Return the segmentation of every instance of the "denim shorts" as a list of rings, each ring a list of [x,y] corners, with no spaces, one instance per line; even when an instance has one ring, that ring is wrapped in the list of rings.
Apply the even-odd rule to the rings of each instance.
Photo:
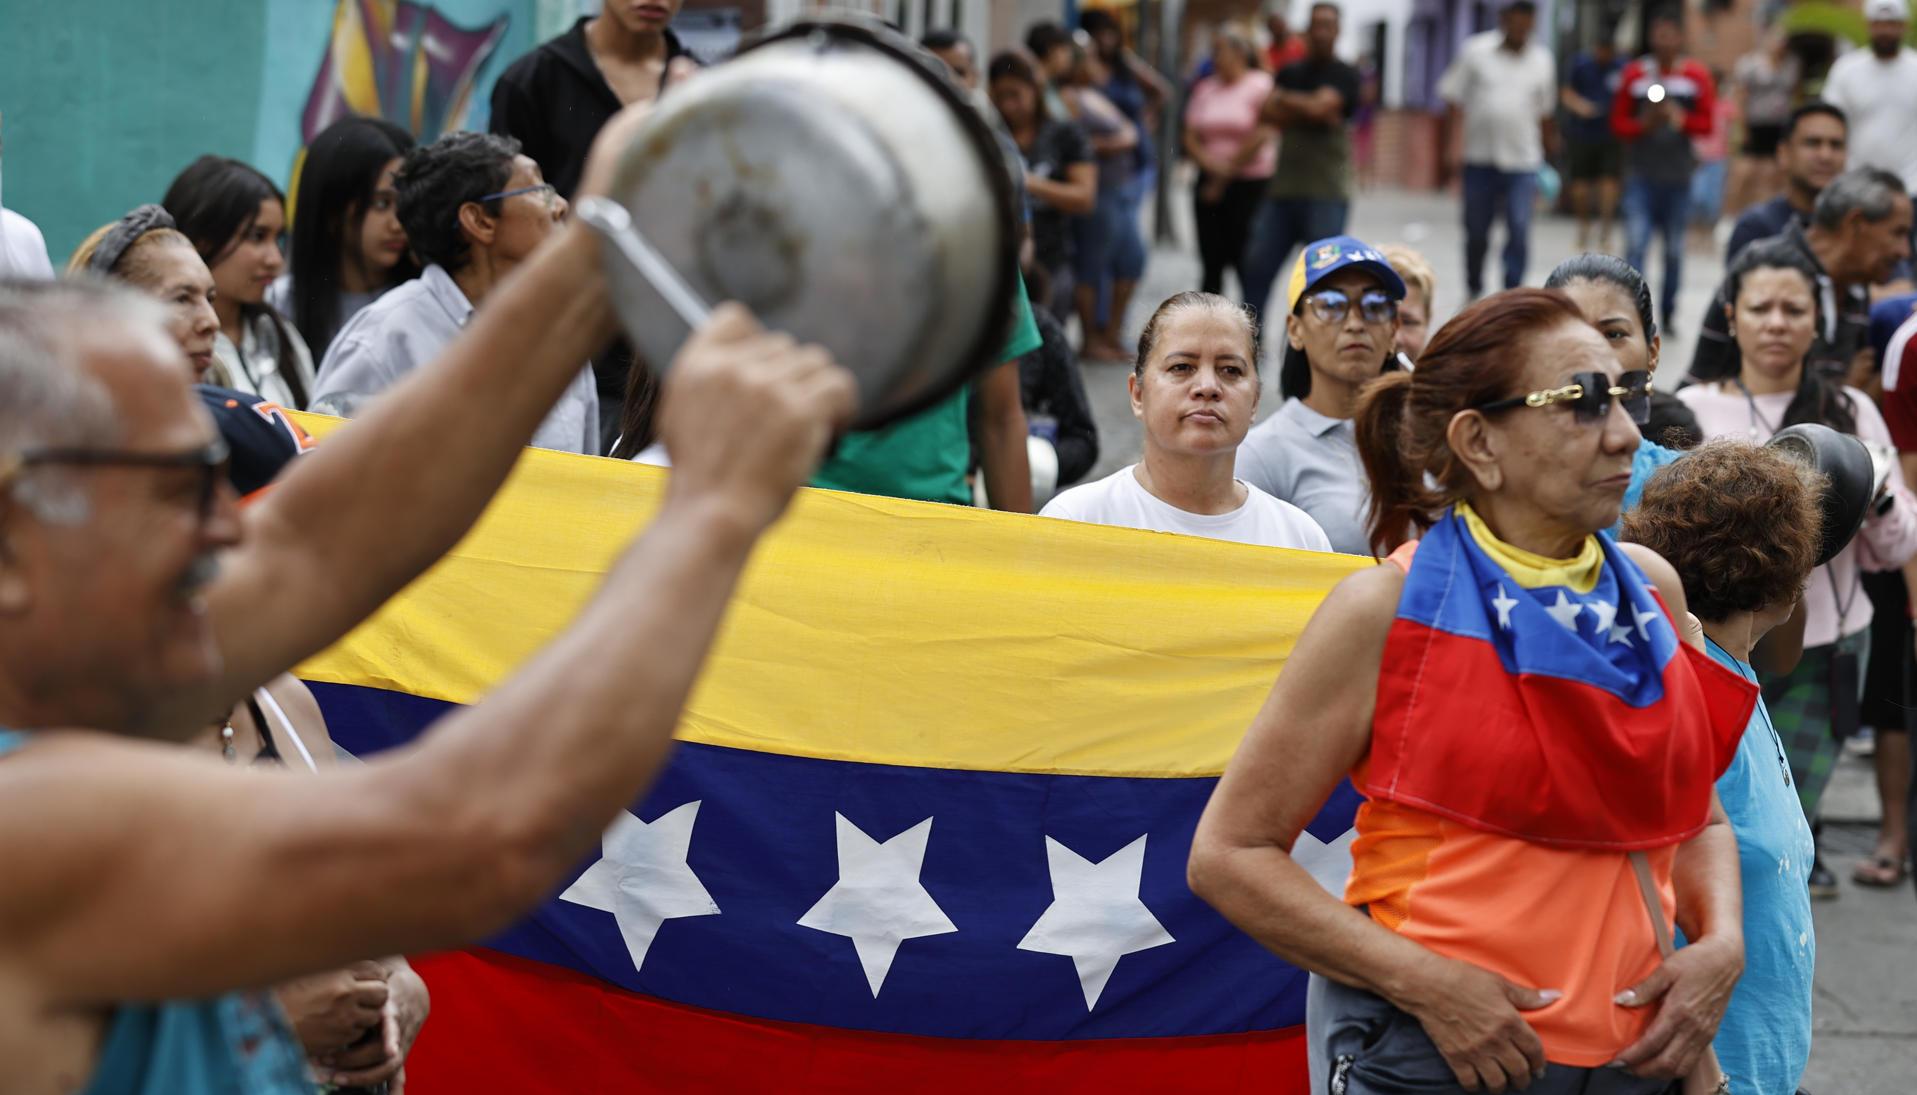
[[[1314,976],[1308,1000],[1307,1026],[1325,1065],[1325,1095],[1394,1095],[1406,1092],[1465,1095],[1463,1089],[1417,1019],[1372,993]],[[1522,1090],[1525,1095],[1675,1095],[1680,1090],[1677,1081],[1644,1079],[1612,1067],[1587,1068],[1549,1063],[1544,1075]]]

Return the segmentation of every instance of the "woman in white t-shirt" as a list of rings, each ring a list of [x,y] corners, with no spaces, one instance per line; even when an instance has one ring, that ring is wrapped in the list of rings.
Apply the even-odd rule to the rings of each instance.
[[[1166,300],[1156,309],[1141,334],[1134,370],[1128,381],[1133,412],[1145,428],[1144,459],[1108,477],[1064,491],[1043,508],[1044,516],[1190,535],[1274,547],[1329,551],[1331,546],[1322,529],[1301,510],[1233,477],[1236,449],[1250,428],[1259,396],[1255,321],[1246,310],[1215,294],[1185,291]]]

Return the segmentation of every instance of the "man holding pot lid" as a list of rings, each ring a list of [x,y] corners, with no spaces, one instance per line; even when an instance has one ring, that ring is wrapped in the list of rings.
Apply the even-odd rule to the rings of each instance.
[[[536,250],[437,359],[284,474],[274,489],[242,512],[222,471],[225,455],[156,304],[108,285],[74,282],[0,284],[0,537],[0,854],[8,878],[0,891],[0,1054],[11,1087],[48,1091],[90,1076],[93,1090],[299,1092],[312,1090],[282,1018],[259,994],[235,991],[378,955],[462,945],[494,932],[549,895],[664,762],[680,711],[751,551],[855,410],[855,383],[822,350],[767,333],[739,306],[721,306],[682,349],[664,382],[659,424],[680,459],[661,509],[569,631],[480,703],[458,710],[410,749],[297,779],[269,780],[179,747],[205,720],[348,631],[431,565],[472,526],[585,356],[615,331],[598,239],[582,225],[565,225]],[[583,191],[601,193],[611,164],[601,149],[588,166]],[[617,149],[633,130],[620,118],[602,143]]]

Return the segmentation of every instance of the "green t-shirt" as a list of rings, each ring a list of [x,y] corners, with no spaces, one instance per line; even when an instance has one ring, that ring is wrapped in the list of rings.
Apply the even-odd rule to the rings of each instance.
[[[1307,59],[1283,67],[1275,79],[1276,86],[1284,91],[1311,92],[1327,86],[1337,89],[1343,101],[1343,121],[1327,126],[1314,123],[1301,123],[1285,128],[1275,170],[1268,187],[1268,196],[1275,199],[1306,199],[1350,201],[1352,186],[1352,159],[1348,124],[1357,111],[1362,79],[1356,68],[1337,60],[1315,61]]]
[[[811,480],[814,487],[902,498],[970,505],[973,499],[967,476],[971,460],[969,409],[972,384],[967,384],[957,393],[919,413],[876,430],[850,433],[841,439],[833,455]],[[1038,348],[1042,341],[1020,276],[1015,295],[1015,312],[1008,340],[998,360],[1011,361]]]

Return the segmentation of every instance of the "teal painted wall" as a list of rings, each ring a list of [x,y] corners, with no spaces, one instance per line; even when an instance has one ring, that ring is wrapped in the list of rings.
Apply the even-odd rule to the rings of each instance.
[[[158,201],[174,175],[199,154],[212,153],[247,160],[285,186],[302,143],[301,118],[325,59],[339,0],[0,0],[0,138],[4,139],[0,202],[40,224],[56,268],[89,231],[143,202]],[[504,17],[500,42],[474,72],[465,128],[484,127],[491,85],[503,68],[535,43],[540,0],[418,0],[459,27],[482,27]],[[347,0],[353,3],[391,5],[395,0]]]

